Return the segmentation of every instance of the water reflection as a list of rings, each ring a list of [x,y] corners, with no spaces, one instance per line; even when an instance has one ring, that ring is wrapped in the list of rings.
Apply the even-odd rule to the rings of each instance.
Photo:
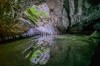
[[[53,42],[54,37],[52,34],[52,36],[48,35],[49,36],[41,36],[36,39],[35,40],[33,45],[27,49],[27,47],[24,51],[23,54],[25,54],[25,58],[30,60],[33,64],[38,64],[42,65],[43,64],[47,64],[45,63],[49,60],[50,56],[50,46],[51,48],[54,44],[53,45],[54,41]]]
[[[71,37],[67,35],[68,36],[63,35],[55,36],[48,35],[50,36],[40,36],[34,40],[35,41],[31,43],[35,43],[29,46],[29,48],[26,48],[23,53],[26,59],[28,59],[32,64],[42,66],[40,65],[49,66],[67,66],[65,65],[70,66],[88,66],[90,61],[91,61],[91,60],[93,53],[95,45],[92,40],[90,40],[84,36],[71,36]]]
[[[93,55],[96,45],[96,40],[92,38],[90,39],[89,40],[88,36],[84,36],[70,35],[58,35],[56,36],[48,35],[46,36],[38,36],[30,38],[18,40],[19,41],[10,42],[6,44],[1,44],[0,47],[0,66],[89,66],[89,64]]]

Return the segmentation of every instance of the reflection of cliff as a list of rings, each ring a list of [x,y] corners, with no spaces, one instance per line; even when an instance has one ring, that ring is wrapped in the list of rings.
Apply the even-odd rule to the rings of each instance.
[[[33,40],[35,42],[28,43],[28,45],[31,45],[24,50],[23,55],[25,55],[24,57],[33,64],[41,64],[39,65],[45,64],[45,66],[75,66],[73,65],[78,66],[87,66],[89,64],[91,57],[92,59],[93,54],[96,44],[95,45],[96,40],[92,38],[85,36],[65,35],[51,36],[52,35],[48,36],[43,36],[39,37],[38,35],[37,39]]]
[[[53,41],[53,37],[51,36],[43,36],[45,37],[41,37],[35,40],[34,42],[35,44],[30,47],[25,49],[23,53],[25,54],[25,58],[30,60],[33,64],[47,64],[45,63],[49,60],[50,56],[50,48],[52,45]]]

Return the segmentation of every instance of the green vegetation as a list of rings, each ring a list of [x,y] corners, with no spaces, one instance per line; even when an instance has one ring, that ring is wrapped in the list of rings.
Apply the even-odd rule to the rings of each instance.
[[[11,24],[13,21],[14,23],[15,18],[17,17],[17,13],[18,13],[16,9],[19,9],[21,7],[19,6],[18,5],[18,1],[16,0],[1,0],[0,3],[0,23],[6,22],[4,23]]]
[[[35,8],[31,7],[32,8],[27,8],[29,9],[25,10],[25,13],[31,21],[36,22],[39,20],[39,15]]]
[[[46,17],[47,16],[45,12],[40,8],[38,7],[42,5],[37,6],[35,5],[34,5],[31,7],[26,9],[24,13],[25,13],[25,14],[29,19],[31,21],[34,23],[38,22],[41,18],[42,20],[42,17]]]

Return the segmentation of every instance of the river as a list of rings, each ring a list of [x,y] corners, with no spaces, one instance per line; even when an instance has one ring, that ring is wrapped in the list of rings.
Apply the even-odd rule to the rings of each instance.
[[[47,35],[45,36],[37,36],[24,39],[22,39],[10,42],[4,43],[6,44],[1,43],[0,46],[0,66],[89,66],[90,62],[95,50],[96,44],[95,45],[95,40],[87,38],[90,36],[86,36],[82,35],[81,36],[77,35]]]

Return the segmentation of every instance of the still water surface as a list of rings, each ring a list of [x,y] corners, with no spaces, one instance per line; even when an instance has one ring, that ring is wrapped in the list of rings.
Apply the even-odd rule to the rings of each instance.
[[[4,44],[0,44],[0,66],[89,66],[92,56],[93,56],[96,45],[94,42],[94,40],[88,38],[88,36],[84,36],[68,35],[58,35],[52,36],[54,35],[49,35],[47,36],[38,36],[25,39],[23,39],[11,42]]]

